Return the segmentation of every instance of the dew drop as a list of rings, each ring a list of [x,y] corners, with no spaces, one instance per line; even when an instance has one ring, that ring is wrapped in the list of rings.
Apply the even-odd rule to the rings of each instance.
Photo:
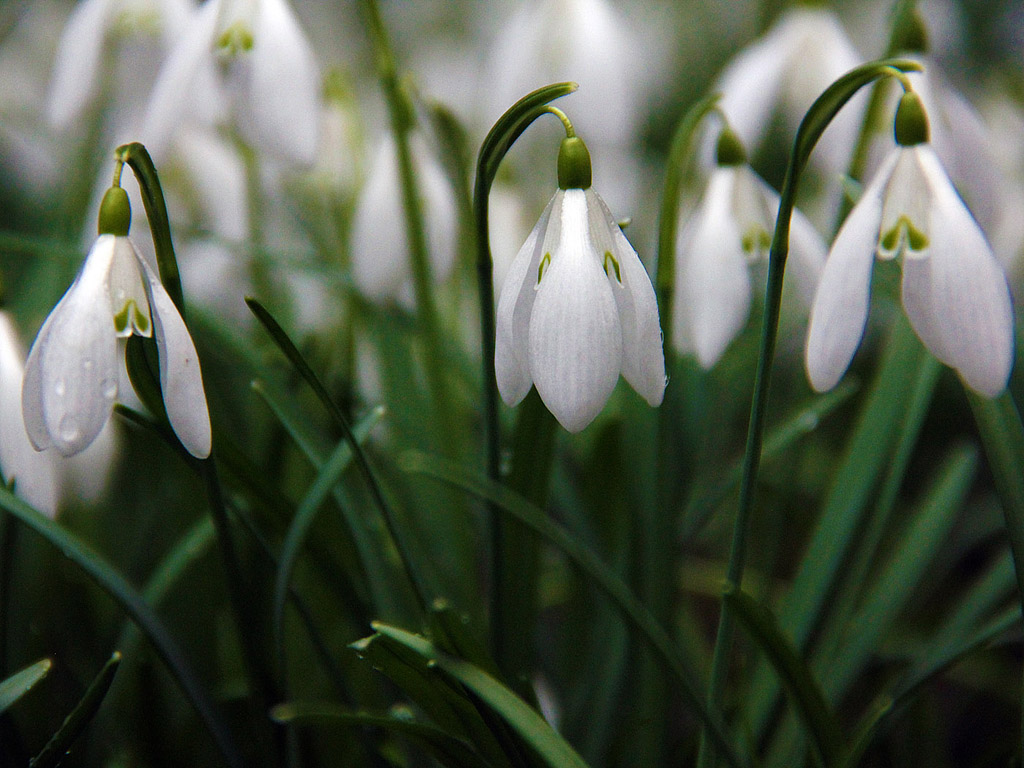
[[[117,381],[111,378],[106,378],[101,383],[101,392],[104,398],[112,401],[116,396],[118,387],[117,386]]]
[[[66,385],[64,379],[58,379],[54,386],[54,390],[55,394],[59,397],[63,397],[66,392]]]
[[[62,440],[69,442],[74,441],[80,437],[81,431],[78,420],[75,416],[69,415],[63,418],[59,425],[59,434]]]
[[[94,363],[92,359],[87,358],[82,361],[81,365],[83,370],[87,372],[91,371],[94,367]]]

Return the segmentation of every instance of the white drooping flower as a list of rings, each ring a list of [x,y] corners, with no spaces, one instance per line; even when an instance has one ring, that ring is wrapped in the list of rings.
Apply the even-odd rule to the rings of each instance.
[[[177,127],[197,112],[197,99],[207,104],[211,98],[209,87],[219,85],[218,94],[227,102],[240,133],[254,146],[294,162],[311,164],[315,156],[320,112],[320,79],[312,48],[286,0],[207,0],[193,15],[165,61],[152,92],[140,136],[154,156],[165,152]]]
[[[779,196],[744,162],[741,149],[733,134],[726,129],[719,140],[719,163],[710,176],[699,206],[679,232],[677,240],[672,330],[673,346],[682,354],[694,354],[702,368],[711,368],[746,323],[751,305],[751,267],[767,258],[779,205]],[[800,298],[810,307],[826,253],[826,245],[813,226],[800,211],[794,210],[790,230],[790,252],[787,275],[792,278]],[[734,143],[736,148],[728,159],[723,159],[722,147]]]
[[[124,217],[111,234],[101,215],[101,231],[78,276],[43,324],[31,348],[25,368],[22,396],[24,422],[31,442],[38,451],[53,446],[64,456],[76,455],[90,445],[108,421],[118,393],[118,339],[134,334],[154,338],[158,352],[161,391],[169,422],[184,447],[195,457],[205,458],[211,451],[211,430],[198,356],[186,325],[155,271],[138,253],[128,236],[127,195],[115,187],[123,195]]]
[[[363,294],[374,300],[396,299],[409,307],[413,302],[413,285],[400,174],[394,138],[388,133],[377,146],[365,183],[357,198],[351,233],[351,268],[354,282]],[[454,193],[444,172],[420,135],[409,136],[418,197],[421,201],[433,279],[439,282],[447,278],[454,265],[457,234],[457,213]]]
[[[47,117],[51,125],[63,129],[75,124],[101,89],[100,75],[104,68],[103,58],[115,40],[130,40],[135,43],[146,38],[157,40],[157,46],[142,45],[143,50],[125,51],[125,57],[131,59],[132,81],[144,81],[139,72],[140,67],[147,69],[169,48],[183,27],[193,7],[190,0],[82,0],[72,10],[57,46],[47,105]]]
[[[896,121],[897,147],[889,154],[840,229],[823,270],[811,316],[806,349],[807,370],[812,386],[821,392],[835,386],[849,364],[863,335],[868,312],[872,264],[876,253],[883,260],[902,256],[902,301],[910,323],[927,348],[941,361],[957,370],[972,390],[991,397],[1005,389],[1013,361],[1013,312],[1007,280],[982,231],[953,186],[934,150],[927,142],[927,121],[919,100],[911,91],[902,98]]]
[[[36,452],[29,439],[22,414],[22,382],[24,367],[24,352],[13,324],[7,313],[0,310],[0,470],[6,483],[13,483],[16,494],[48,517],[55,516],[59,494],[58,470],[51,452]]]
[[[742,51],[728,64],[719,79],[716,90],[721,92],[720,108],[745,145],[753,151],[760,146],[777,108],[781,111],[791,130],[795,128],[814,100],[839,77],[863,61],[833,13],[829,9],[797,6],[784,12],[765,35]],[[816,154],[830,171],[845,172],[859,130],[862,99],[858,98],[835,118],[823,135]]]
[[[510,267],[498,302],[495,361],[497,386],[504,401],[512,407],[520,402],[534,385],[546,406],[564,428],[573,433],[582,430],[599,414],[621,375],[652,407],[661,404],[666,383],[661,333],[655,293],[645,269],[601,198],[590,187],[589,156],[583,176],[566,179],[560,157],[558,189]]]

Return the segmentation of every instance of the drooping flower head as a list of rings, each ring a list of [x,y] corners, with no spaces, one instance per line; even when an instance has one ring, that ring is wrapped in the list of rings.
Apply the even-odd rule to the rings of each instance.
[[[154,155],[162,153],[185,116],[207,111],[226,102],[242,135],[253,145],[294,162],[309,164],[315,158],[320,112],[320,80],[312,48],[286,0],[207,0],[194,14],[165,61],[150,98],[141,134]]]
[[[780,198],[747,164],[743,144],[728,126],[719,135],[716,162],[698,208],[679,230],[672,325],[672,345],[682,354],[694,354],[704,369],[712,367],[745,324],[749,314],[751,295],[750,267],[767,257]],[[801,298],[810,306],[826,252],[825,243],[809,221],[798,211],[794,211],[791,226],[791,273]]]
[[[44,322],[29,353],[23,382],[22,407],[27,433],[37,451],[53,446],[64,456],[75,455],[92,443],[109,419],[118,393],[118,339],[134,334],[154,338],[158,350],[161,388],[169,422],[183,445],[194,457],[205,458],[211,451],[211,430],[197,352],[181,316],[153,268],[141,257],[128,237],[130,214],[127,194],[119,187],[111,187],[101,207],[98,236],[74,282]]]
[[[645,269],[601,198],[591,188],[591,169],[588,150],[580,139],[571,135],[562,142],[558,164],[559,188],[509,268],[498,303],[495,363],[498,390],[505,402],[513,407],[525,397],[533,384],[550,412],[570,433],[582,430],[596,417],[613,391],[620,373],[652,407],[662,402],[666,380],[656,296]]]
[[[927,348],[940,360],[956,370],[973,390],[991,397],[1005,389],[1013,359],[1013,322],[1011,300],[1006,278],[984,234],[951,183],[928,140],[928,121],[920,100],[913,91],[906,92],[900,102],[895,121],[896,148],[888,155],[839,231],[824,268],[812,311],[806,349],[806,366],[812,386],[820,392],[832,388],[845,372],[863,335],[868,312],[872,265],[875,254],[882,259],[902,258],[902,301],[910,323]]]

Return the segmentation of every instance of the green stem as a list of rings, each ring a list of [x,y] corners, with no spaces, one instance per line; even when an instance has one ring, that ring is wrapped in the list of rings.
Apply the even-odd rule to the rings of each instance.
[[[181,314],[185,314],[181,281],[173,246],[168,214],[164,197],[155,166],[149,153],[141,143],[135,142],[119,146],[115,151],[115,158],[118,164],[127,164],[133,171],[139,184],[154,243],[161,281]],[[115,178],[119,178],[119,173],[115,172]]]
[[[452,399],[448,394],[443,340],[438,312],[433,293],[434,288],[422,202],[418,192],[409,136],[415,125],[414,106],[400,83],[394,53],[376,0],[364,0],[363,5],[377,70],[387,103],[397,156],[407,239],[419,324],[424,338],[426,374],[437,411],[438,421],[448,438],[441,440],[442,448],[450,455],[456,454],[458,442],[450,437],[459,434]]]
[[[798,128],[780,196],[780,202],[770,251],[765,304],[738,502],[726,576],[728,584],[741,588],[747,555],[747,542],[762,448],[772,366],[777,340],[784,272],[789,249],[789,232],[800,176],[818,139],[839,110],[863,87],[881,77],[892,76],[893,68],[900,71],[920,69],[916,62],[888,59],[868,63],[854,69],[832,84],[811,106]],[[713,656],[708,696],[709,709],[720,710],[722,706],[735,625],[733,613],[723,606],[720,616]],[[708,768],[716,762],[707,740],[702,740],[698,766]]]

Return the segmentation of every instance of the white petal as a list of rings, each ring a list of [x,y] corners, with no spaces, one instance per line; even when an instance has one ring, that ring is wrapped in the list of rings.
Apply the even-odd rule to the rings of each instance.
[[[823,269],[810,316],[806,353],[806,367],[811,384],[818,391],[826,391],[835,386],[849,365],[862,337],[867,320],[870,290],[871,270],[877,245],[883,205],[882,195],[897,157],[893,152],[888,157],[839,230]]]
[[[1013,313],[1007,280],[980,228],[946,177],[934,153],[925,148],[921,153],[921,161],[932,190],[931,233],[930,268],[930,312],[926,317],[934,324],[922,333],[916,321],[914,327],[930,347],[929,336],[938,335],[942,345],[934,351],[937,357],[957,369],[971,388],[987,396],[995,396],[1005,388],[1013,362]],[[919,267],[908,260],[904,265],[904,282],[906,286],[908,268],[915,271]]]
[[[260,0],[252,52],[251,90],[252,114],[255,120],[255,131],[264,147],[302,164],[311,164],[315,158],[320,114],[320,78],[311,46],[301,29],[292,9],[284,0]]]
[[[110,12],[111,0],[84,0],[74,8],[62,33],[57,48],[47,107],[47,116],[50,124],[59,129],[66,128],[79,117],[86,104],[94,97],[98,86],[97,81]]]
[[[161,386],[164,403],[171,426],[184,447],[194,456],[202,459],[210,455],[212,440],[211,429],[198,355],[188,330],[177,309],[154,271],[142,258],[137,260],[145,275],[152,313],[154,336],[158,348]]]
[[[506,275],[499,299],[496,314],[495,370],[498,390],[503,400],[510,406],[515,406],[527,395],[532,385],[529,366],[529,335],[530,319],[536,295],[537,277],[553,209],[562,195],[560,191],[549,201],[537,223],[514,259]],[[560,205],[555,216],[560,226]]]
[[[33,344],[26,366],[22,398],[25,423],[30,438],[38,450],[54,445],[62,455],[69,456],[79,452],[89,445],[109,419],[117,391],[117,365],[116,340],[107,288],[107,277],[115,250],[115,236],[103,235],[97,239],[78,277],[48,317]]]
[[[588,425],[602,409],[617,381],[621,366],[622,339],[615,300],[588,234],[587,206],[583,191],[570,189],[563,196],[560,239],[538,287],[530,322],[529,337],[530,372],[538,392],[545,404],[564,428],[571,432],[578,432]]]
[[[720,168],[712,174],[698,210],[691,224],[682,231],[677,246],[676,282],[673,336],[678,339],[688,336],[701,366],[706,369],[713,366],[745,323],[749,313],[750,289],[747,261],[742,246],[741,235],[730,210],[736,176],[735,169]]]
[[[196,10],[162,66],[148,103],[139,138],[156,159],[164,156],[177,129],[195,109],[189,110],[198,96],[196,84],[202,73],[212,60],[221,0],[209,0]]]
[[[663,346],[656,295],[650,279],[640,259],[613,218],[611,212],[597,193],[588,188],[585,193],[588,204],[591,239],[598,253],[611,252],[619,266],[618,280],[614,271],[607,275],[617,305],[622,336],[622,375],[638,393],[652,406],[659,406],[663,399],[666,381]]]
[[[5,483],[13,482],[18,495],[38,510],[51,517],[55,516],[58,496],[58,483],[53,451],[36,452],[28,437],[22,413],[22,384],[24,355],[14,327],[7,313],[0,311],[0,467]]]
[[[717,88],[722,94],[720,106],[726,117],[731,128],[738,134],[745,145],[752,150],[759,144],[779,95],[782,76],[787,64],[792,33],[784,24],[778,24],[770,32],[738,54],[727,67],[720,77]]]

